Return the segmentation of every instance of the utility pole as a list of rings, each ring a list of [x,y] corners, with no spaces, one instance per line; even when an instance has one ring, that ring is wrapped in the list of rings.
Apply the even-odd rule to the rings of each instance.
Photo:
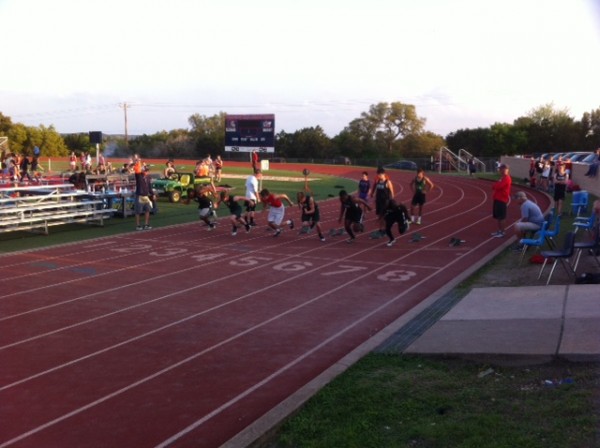
[[[126,149],[128,149],[128,127],[127,110],[127,108],[132,107],[125,102],[119,105],[119,106],[123,108],[124,112],[124,121],[125,141]]]

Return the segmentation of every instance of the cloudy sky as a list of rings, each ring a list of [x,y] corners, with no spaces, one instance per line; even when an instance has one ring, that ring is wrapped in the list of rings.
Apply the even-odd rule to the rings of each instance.
[[[167,0],[0,0],[3,45],[0,66],[0,112],[16,121],[31,125],[54,125],[60,133],[100,130],[106,133],[124,133],[124,103],[127,107],[129,134],[137,134],[189,127],[187,118],[194,113],[209,116],[218,113],[275,113],[277,133],[319,125],[332,137],[372,104],[383,101],[415,104],[418,114],[427,120],[426,129],[444,135],[457,129],[511,121],[548,102],[580,119],[582,113],[600,107],[600,0],[512,0],[494,1],[468,0]]]

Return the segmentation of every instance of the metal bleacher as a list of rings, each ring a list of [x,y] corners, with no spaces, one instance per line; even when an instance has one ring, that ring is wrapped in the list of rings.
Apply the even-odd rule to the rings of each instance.
[[[112,208],[106,208],[104,199],[96,198],[86,192],[75,189],[73,184],[38,185],[18,186],[5,184],[0,186],[0,233],[15,231],[33,231],[48,234],[48,227],[73,223],[83,223],[104,226],[104,220],[111,217],[114,212]]]

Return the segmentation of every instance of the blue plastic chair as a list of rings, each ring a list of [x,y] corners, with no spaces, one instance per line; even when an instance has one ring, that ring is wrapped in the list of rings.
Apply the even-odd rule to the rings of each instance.
[[[591,233],[594,227],[596,219],[596,213],[594,212],[588,217],[577,217],[573,223],[575,233],[580,229],[586,230]]]
[[[582,212],[587,212],[588,203],[589,199],[589,192],[581,190],[583,191],[577,191],[573,192],[572,200],[571,205],[571,214],[577,216]]]
[[[558,236],[560,232],[560,230],[561,216],[559,215],[555,217],[554,224],[552,228],[546,231],[546,239],[548,243],[549,247],[553,249],[555,246],[554,242],[554,238]]]
[[[540,279],[543,273],[545,267],[549,259],[553,259],[554,261],[550,273],[546,282],[546,286],[549,284],[557,263],[560,261],[568,275],[573,277],[575,280],[576,274],[572,266],[568,261],[574,254],[575,236],[574,232],[568,232],[565,237],[563,248],[554,250],[542,251],[540,253],[545,259],[537,279]]]
[[[548,222],[544,221],[541,228],[536,233],[537,237],[533,238],[524,238],[520,240],[520,244],[524,246],[523,247],[519,263],[522,263],[524,257],[528,247],[533,246],[538,249],[543,245],[546,240],[546,236],[548,224]]]

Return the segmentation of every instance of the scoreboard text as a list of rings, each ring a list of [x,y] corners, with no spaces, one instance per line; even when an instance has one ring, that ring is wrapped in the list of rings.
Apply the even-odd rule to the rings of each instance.
[[[234,152],[250,152],[254,151],[274,153],[275,131],[275,114],[251,114],[249,115],[226,115],[225,120],[225,151]]]

